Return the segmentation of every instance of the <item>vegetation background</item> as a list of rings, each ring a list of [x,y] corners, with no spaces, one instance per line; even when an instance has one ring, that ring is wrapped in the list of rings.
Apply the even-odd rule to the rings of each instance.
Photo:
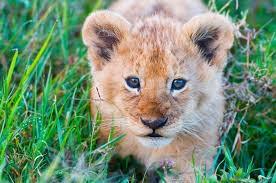
[[[89,109],[89,89],[91,85],[91,80],[85,48],[82,43],[80,32],[84,18],[92,11],[107,7],[110,1],[92,0],[0,0],[0,182],[138,182],[138,180],[146,180],[145,173],[139,164],[134,162],[131,157],[123,159],[117,157],[111,158],[114,154],[113,148],[122,137],[116,137],[111,133],[108,142],[102,145],[97,145],[97,130],[101,120],[99,116],[90,116]],[[214,11],[230,15],[237,26],[235,45],[232,49],[228,64],[225,70],[225,95],[228,101],[225,116],[225,124],[229,124],[233,128],[222,138],[222,146],[214,163],[214,174],[210,175],[202,170],[195,169],[196,182],[276,182],[276,106],[275,102],[276,92],[275,84],[276,16],[276,0],[205,0],[206,4]],[[159,172],[162,179],[163,167]],[[230,128],[225,128],[226,133]]]

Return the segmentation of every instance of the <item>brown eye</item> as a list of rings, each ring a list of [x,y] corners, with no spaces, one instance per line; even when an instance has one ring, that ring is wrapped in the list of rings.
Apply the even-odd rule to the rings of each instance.
[[[174,79],[172,83],[171,90],[180,90],[184,88],[187,82],[187,80],[183,79]]]
[[[126,84],[131,88],[137,89],[135,88],[140,89],[140,83],[139,78],[135,77],[128,77],[124,80],[126,80]]]

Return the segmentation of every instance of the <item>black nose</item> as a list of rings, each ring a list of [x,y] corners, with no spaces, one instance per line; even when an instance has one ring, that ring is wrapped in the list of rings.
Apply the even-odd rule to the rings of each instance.
[[[146,120],[141,118],[142,123],[146,126],[154,130],[162,127],[165,125],[168,119],[167,117],[163,117],[159,118],[155,120]]]

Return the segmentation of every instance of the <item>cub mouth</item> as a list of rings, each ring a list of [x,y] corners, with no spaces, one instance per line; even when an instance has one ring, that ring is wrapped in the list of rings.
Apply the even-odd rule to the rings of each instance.
[[[154,137],[152,138],[157,137],[163,137],[163,136],[157,133],[156,134],[153,130],[153,132],[145,136],[146,137]]]
[[[149,134],[144,136],[137,136],[138,141],[144,146],[151,148],[160,148],[169,144],[173,141],[173,138],[167,137],[165,137],[157,133],[153,132]]]

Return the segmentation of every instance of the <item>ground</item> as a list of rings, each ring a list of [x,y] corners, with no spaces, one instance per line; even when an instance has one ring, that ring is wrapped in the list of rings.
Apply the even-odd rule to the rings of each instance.
[[[102,145],[97,144],[97,130],[101,119],[100,115],[92,117],[89,112],[89,89],[91,85],[91,80],[85,48],[82,43],[80,33],[82,23],[89,12],[107,6],[109,2],[97,0],[81,0],[77,1],[61,0],[40,1],[36,0],[1,0],[0,5],[0,132],[0,182],[46,182],[50,181],[93,182],[135,182],[146,179],[140,165],[130,157],[125,159],[118,158],[114,153],[113,148],[123,136],[115,137],[111,131],[109,141]],[[276,182],[276,124],[276,106],[275,102],[276,92],[275,82],[276,12],[276,0],[211,0],[206,2],[212,10],[230,15],[239,29],[236,33],[235,45],[231,51],[225,73],[225,95],[227,99],[227,110],[225,114],[225,123],[232,124],[232,128],[222,139],[222,146],[214,163],[214,174],[208,175],[202,170],[194,169],[198,182]],[[163,177],[164,169],[159,169],[158,174]]]

